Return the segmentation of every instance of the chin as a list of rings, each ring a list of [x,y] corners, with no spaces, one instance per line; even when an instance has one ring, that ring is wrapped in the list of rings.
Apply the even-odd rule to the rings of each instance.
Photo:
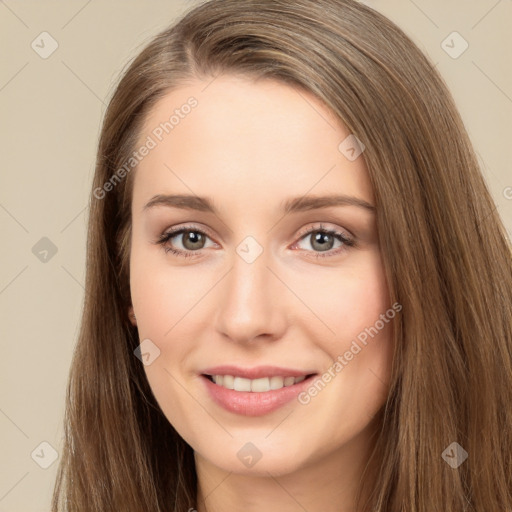
[[[307,465],[308,461],[305,453],[301,453],[295,448],[281,444],[275,447],[270,443],[262,441],[249,442],[250,436],[245,436],[243,441],[232,440],[226,444],[218,444],[218,450],[212,451],[211,446],[204,450],[198,452],[202,458],[206,459],[213,465],[225,471],[241,475],[246,475],[268,477],[269,473],[274,476],[279,476],[289,474],[299,470]]]

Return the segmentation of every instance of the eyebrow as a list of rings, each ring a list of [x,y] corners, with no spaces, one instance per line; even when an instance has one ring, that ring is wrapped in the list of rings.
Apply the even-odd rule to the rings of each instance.
[[[356,206],[372,213],[376,211],[375,206],[360,198],[354,196],[342,195],[328,195],[326,196],[305,196],[288,199],[282,203],[282,209],[285,214],[329,207],[336,206]],[[207,197],[203,197],[183,194],[179,195],[156,195],[144,206],[143,211],[158,206],[173,207],[183,209],[188,209],[211,213],[218,215],[217,209],[214,205],[213,200]]]

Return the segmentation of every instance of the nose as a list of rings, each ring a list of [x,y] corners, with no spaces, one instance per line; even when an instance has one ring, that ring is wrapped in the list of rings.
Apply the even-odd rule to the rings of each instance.
[[[279,281],[269,267],[271,256],[265,251],[254,261],[250,263],[235,253],[231,269],[222,281],[219,297],[219,305],[216,311],[216,327],[219,333],[226,338],[238,343],[245,343],[258,339],[274,340],[280,338],[286,328],[286,302],[287,298],[283,283]]]

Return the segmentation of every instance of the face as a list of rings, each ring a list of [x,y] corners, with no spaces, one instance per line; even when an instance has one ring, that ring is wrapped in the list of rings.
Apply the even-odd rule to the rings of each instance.
[[[134,176],[130,273],[131,295],[145,362],[144,369],[155,397],[168,420],[194,450],[197,458],[227,472],[284,475],[327,459],[357,458],[368,440],[373,418],[386,400],[391,362],[391,327],[395,309],[391,307],[379,249],[373,195],[365,163],[347,129],[313,96],[272,80],[255,82],[246,78],[222,76],[210,83],[197,81],[171,92],[152,108],[140,137],[141,159]]]

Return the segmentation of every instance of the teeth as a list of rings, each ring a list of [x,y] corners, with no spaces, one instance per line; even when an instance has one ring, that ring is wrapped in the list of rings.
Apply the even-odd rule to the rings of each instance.
[[[235,377],[234,380],[234,390],[237,391],[251,391],[251,380],[249,379],[239,377]]]
[[[294,377],[286,377],[284,380],[284,386],[289,386],[294,384]]]
[[[223,380],[222,384],[225,388],[230,389],[234,389],[234,377],[229,375],[225,375],[224,377],[223,375]]]
[[[279,376],[274,376],[269,379],[270,383],[270,389],[273,390],[282,388],[284,385],[284,378]]]
[[[254,379],[250,379],[228,375],[213,375],[212,378],[216,384],[229,389],[233,389],[236,391],[265,392],[271,390],[275,390],[290,386],[294,384],[302,382],[306,378],[305,376],[295,377],[285,377],[277,376]]]

